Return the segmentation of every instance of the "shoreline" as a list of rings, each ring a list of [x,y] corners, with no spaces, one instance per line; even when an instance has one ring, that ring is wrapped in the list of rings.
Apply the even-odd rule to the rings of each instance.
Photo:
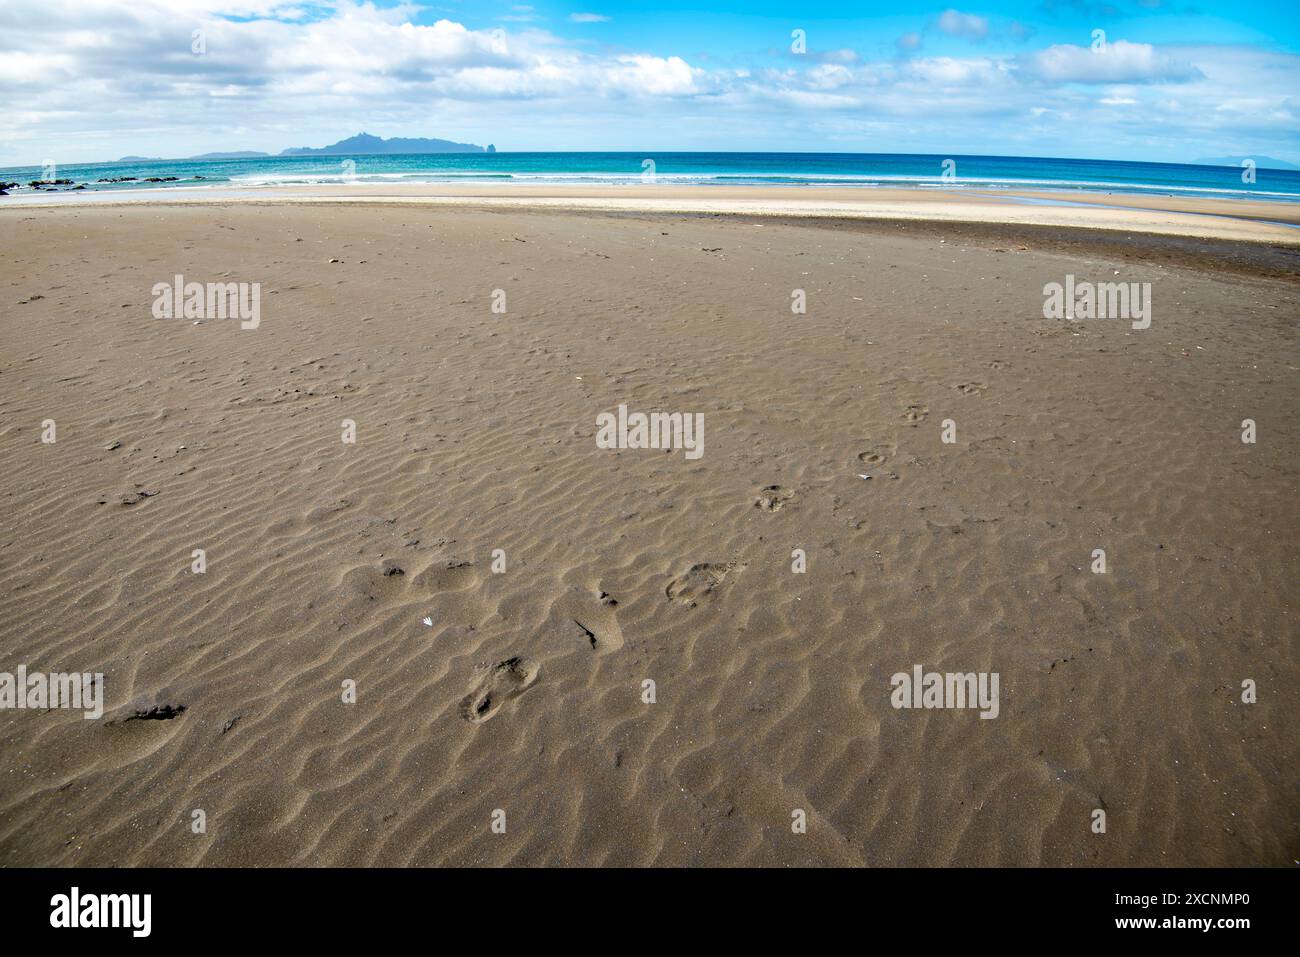
[[[28,195],[6,197],[0,206],[22,209],[119,206],[147,204],[182,206],[217,204],[288,205],[345,204],[374,205],[418,205],[508,210],[545,209],[595,213],[692,214],[871,221],[897,221],[1135,232],[1157,236],[1239,241],[1300,247],[1300,205],[1294,203],[1111,194],[1086,194],[1033,190],[1000,192],[885,189],[819,188],[814,195],[794,187],[645,186],[587,186],[450,184],[424,185],[355,184],[234,189],[226,187],[175,187],[153,190],[83,192],[70,198]]]

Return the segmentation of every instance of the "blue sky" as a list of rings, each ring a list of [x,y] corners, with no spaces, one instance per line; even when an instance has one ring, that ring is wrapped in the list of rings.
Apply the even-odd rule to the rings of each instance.
[[[796,25],[823,39],[822,47],[851,47],[866,55],[893,55],[897,37],[923,28],[955,5],[950,3],[815,2],[802,3],[731,0],[663,0],[659,2],[551,3],[540,1],[525,6],[509,3],[463,3],[432,5],[414,21],[427,24],[446,16],[476,27],[490,27],[498,23],[534,23],[566,37],[666,55],[679,54],[690,47],[691,32],[698,32],[701,52],[744,61],[772,47],[774,40]],[[1300,52],[1300,10],[1294,2],[1144,2],[1102,3],[1029,0],[1022,2],[955,4],[956,9],[987,19],[991,31],[983,44],[990,50],[1015,53],[1024,43],[1006,28],[1017,22],[1033,29],[1032,40],[1043,45],[1087,41],[1094,27],[1116,32],[1116,38],[1149,43],[1231,43],[1254,44]],[[935,54],[959,55],[969,52],[969,38],[930,31],[926,51]],[[589,9],[606,20],[573,23],[571,14]]]
[[[414,3],[292,0],[6,0],[0,7],[0,82],[9,128],[0,143],[0,165],[81,162],[133,154],[181,156],[207,151],[321,145],[361,131],[387,136],[433,136],[518,150],[753,150],[989,153],[1177,161],[1224,155],[1269,156],[1300,163],[1300,21],[1293,2],[1027,0],[1023,2],[908,4],[715,0],[608,0]],[[805,49],[792,50],[794,30],[805,31]]]

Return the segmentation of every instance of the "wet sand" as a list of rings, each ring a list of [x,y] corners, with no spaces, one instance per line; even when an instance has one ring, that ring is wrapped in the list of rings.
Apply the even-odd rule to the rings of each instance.
[[[662,209],[553,209],[473,194],[450,206],[394,195],[373,203],[283,202],[262,194],[255,201],[3,208],[0,272],[0,669],[103,672],[107,699],[103,721],[62,710],[0,710],[0,863],[8,865],[1290,865],[1300,854],[1294,723],[1300,678],[1292,600],[1300,535],[1296,442],[1299,288],[1287,229],[1240,216],[1022,206],[1026,220],[999,224],[1006,201],[963,200],[958,223],[937,198],[930,216],[827,217],[813,209]],[[1151,283],[1151,322],[1043,319],[1043,286],[1066,278]],[[261,282],[260,323],[153,318],[154,286],[178,275],[197,282]],[[597,416],[619,408],[704,414],[704,452],[597,448]],[[915,668],[1000,675],[999,711],[893,708],[891,676]],[[57,442],[40,442],[44,419],[57,422]]]
[[[1300,203],[1155,195],[1131,196],[1079,190],[1065,191],[946,189],[723,187],[663,183],[609,186],[505,183],[405,184],[358,182],[274,187],[243,188],[230,184],[173,188],[31,193],[6,197],[0,206],[108,205],[165,202],[169,204],[292,203],[398,204],[515,210],[539,209],[665,215],[696,213],[720,215],[958,224],[980,223],[1001,226],[1049,226],[1076,232],[1097,230],[1255,242],[1300,247]]]

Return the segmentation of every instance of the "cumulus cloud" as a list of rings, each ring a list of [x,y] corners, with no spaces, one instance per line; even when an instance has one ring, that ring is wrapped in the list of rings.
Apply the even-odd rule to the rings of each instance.
[[[946,89],[956,86],[979,86],[986,89],[1012,81],[1008,67],[1004,62],[982,58],[962,59],[947,57],[933,57],[908,61],[904,73],[905,77],[939,88]]]
[[[1055,45],[1026,57],[1022,61],[1025,72],[1047,83],[1084,83],[1088,84],[1180,82],[1202,78],[1204,74],[1192,64],[1160,53],[1149,44],[1119,40],[1096,48],[1067,45]]]

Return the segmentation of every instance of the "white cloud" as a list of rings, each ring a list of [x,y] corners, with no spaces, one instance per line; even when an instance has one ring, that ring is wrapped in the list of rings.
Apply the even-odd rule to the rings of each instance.
[[[676,56],[666,58],[638,55],[618,58],[618,67],[602,71],[607,82],[624,91],[654,95],[683,96],[698,92],[694,80],[695,72],[684,60]]]
[[[822,90],[828,90],[838,88],[853,83],[855,75],[852,70],[843,65],[835,64],[820,64],[807,72],[804,76],[804,82],[813,89]]]
[[[592,23],[609,22],[611,18],[607,16],[595,13],[578,13],[576,12],[569,15],[569,20],[575,23]]]
[[[908,61],[904,74],[910,79],[941,88],[980,85],[987,88],[1009,79],[1008,69],[1003,62],[983,58],[961,59],[946,57],[934,57]]]
[[[1160,53],[1149,44],[1119,40],[1097,48],[1068,45],[1056,45],[1028,56],[1022,60],[1026,72],[1048,83],[1133,83],[1178,82],[1202,78],[1203,74],[1192,64]]]

